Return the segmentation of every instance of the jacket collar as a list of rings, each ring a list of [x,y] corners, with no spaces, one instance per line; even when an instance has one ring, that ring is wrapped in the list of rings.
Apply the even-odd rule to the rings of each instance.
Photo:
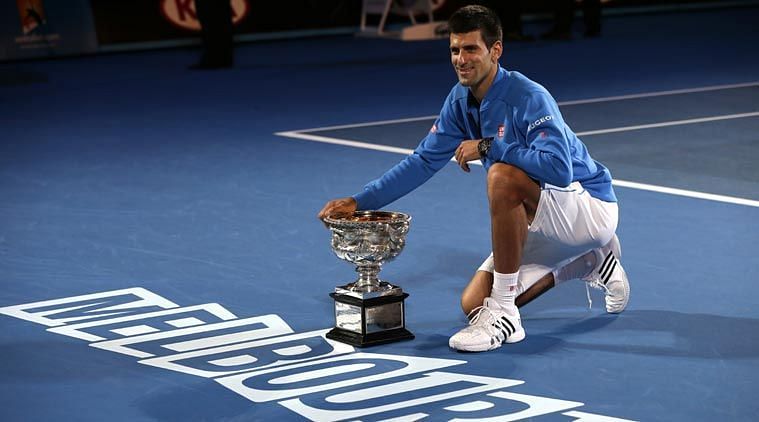
[[[497,72],[494,79],[485,96],[482,101],[482,103],[487,102],[492,95],[496,86],[503,81],[508,78],[508,71],[499,65]],[[472,107],[479,108],[482,104],[477,102],[471,91],[467,87],[467,106]]]

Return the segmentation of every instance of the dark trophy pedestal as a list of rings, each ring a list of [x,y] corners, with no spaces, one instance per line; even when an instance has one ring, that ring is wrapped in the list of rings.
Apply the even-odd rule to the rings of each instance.
[[[405,328],[405,306],[404,301],[409,295],[397,287],[382,283],[385,288],[384,294],[376,295],[380,292],[360,293],[348,290],[348,286],[337,288],[335,293],[329,294],[335,301],[335,327],[325,335],[328,338],[359,347],[376,345],[415,338],[413,334]]]

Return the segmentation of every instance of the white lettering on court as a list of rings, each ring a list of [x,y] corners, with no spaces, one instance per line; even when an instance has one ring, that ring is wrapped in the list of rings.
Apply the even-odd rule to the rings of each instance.
[[[90,346],[140,359],[139,363],[194,376],[208,378],[255,403],[274,402],[305,418],[315,421],[363,420],[414,421],[429,418],[457,421],[516,421],[545,415],[576,422],[622,422],[627,420],[575,410],[584,403],[506,391],[524,381],[440,370],[467,364],[464,360],[358,352],[351,346],[325,338],[328,329],[297,333],[277,314],[239,318],[221,305],[213,303],[183,307],[143,288],[135,287],[125,289],[35,302],[0,308],[0,313],[49,327],[48,331],[90,342]],[[531,124],[529,130],[553,118],[547,115]]]

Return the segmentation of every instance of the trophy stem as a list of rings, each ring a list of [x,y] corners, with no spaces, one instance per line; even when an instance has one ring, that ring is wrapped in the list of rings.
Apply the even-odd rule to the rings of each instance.
[[[358,272],[359,276],[355,283],[355,287],[360,289],[363,291],[371,291],[374,289],[379,289],[380,285],[380,281],[378,275],[381,269],[381,264],[378,263],[374,264],[357,265],[356,271]]]

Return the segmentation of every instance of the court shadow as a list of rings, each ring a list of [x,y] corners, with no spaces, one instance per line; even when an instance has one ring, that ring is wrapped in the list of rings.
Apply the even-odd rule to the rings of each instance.
[[[550,332],[540,335],[528,337],[527,341],[519,344],[510,352],[528,354],[545,352],[554,348],[604,351],[624,354],[703,358],[759,358],[759,319],[732,317],[707,314],[693,314],[670,311],[652,310],[630,310],[621,315],[602,315],[563,325]],[[587,335],[604,328],[604,335],[594,339]],[[618,335],[613,334],[609,330],[616,331]]]

